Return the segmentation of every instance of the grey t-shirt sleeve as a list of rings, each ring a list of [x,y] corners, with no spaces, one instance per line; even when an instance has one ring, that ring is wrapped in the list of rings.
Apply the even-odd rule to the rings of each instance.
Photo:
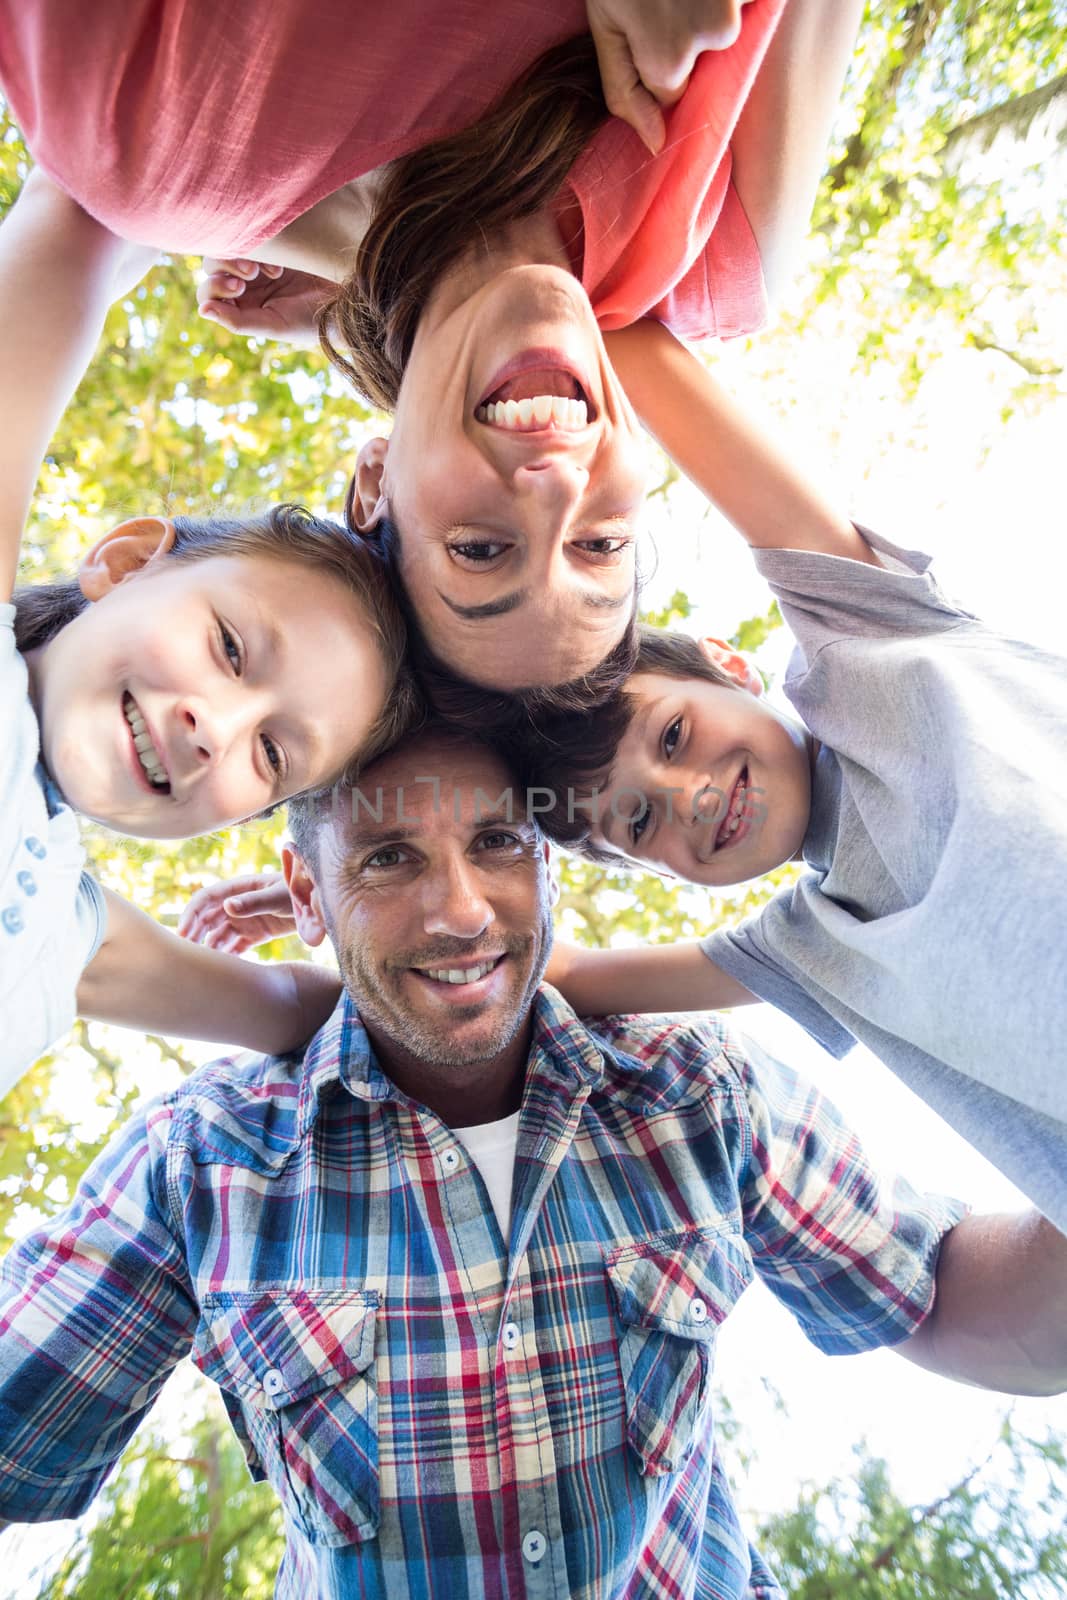
[[[857,1042],[854,1036],[827,1011],[813,994],[774,952],[772,923],[787,915],[785,891],[760,912],[739,927],[716,931],[700,942],[703,952],[714,965],[743,984],[752,994],[794,1018],[826,1050],[837,1059],[843,1057]]]
[[[882,559],[880,567],[820,552],[785,550],[755,550],[755,564],[777,597],[785,621],[797,642],[799,656],[790,667],[790,678],[809,666],[821,647],[845,638],[913,637],[949,629],[975,619],[945,596],[929,571],[930,558],[919,551],[907,550],[857,524],[857,530]]]

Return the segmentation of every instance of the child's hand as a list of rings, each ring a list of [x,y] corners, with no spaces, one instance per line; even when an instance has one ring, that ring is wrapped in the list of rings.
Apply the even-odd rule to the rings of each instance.
[[[336,292],[336,285],[315,276],[286,268],[247,260],[203,258],[204,275],[196,288],[200,315],[246,337],[268,337],[300,347],[313,348],[318,344],[315,313]]]
[[[309,961],[264,964],[275,978],[285,986],[285,1009],[281,1020],[271,1023],[272,1038],[257,1041],[256,1047],[278,1054],[301,1047],[324,1025],[333,1011],[341,994],[342,986],[337,975]]]
[[[176,930],[183,937],[212,949],[239,955],[262,943],[295,933],[295,922],[289,893],[282,873],[267,872],[247,875],[208,886],[194,894],[183,911]]]

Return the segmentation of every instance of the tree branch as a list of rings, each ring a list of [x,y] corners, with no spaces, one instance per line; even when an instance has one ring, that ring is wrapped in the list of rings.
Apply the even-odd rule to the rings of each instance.
[[[1065,368],[1052,362],[1042,361],[1019,352],[1010,350],[983,334],[972,332],[967,335],[966,343],[979,350],[991,350],[1003,355],[1017,365],[1031,377],[1037,379],[1061,376]]]
[[[1067,72],[1041,87],[1024,94],[1011,97],[958,124],[949,132],[941,149],[942,162],[949,167],[959,159],[960,146],[974,141],[982,151],[988,150],[999,132],[1006,129],[1020,142],[1025,140],[1036,117],[1062,95],[1065,99],[1065,114],[1067,114]],[[1067,141],[1067,124],[1060,134],[1060,143]]]

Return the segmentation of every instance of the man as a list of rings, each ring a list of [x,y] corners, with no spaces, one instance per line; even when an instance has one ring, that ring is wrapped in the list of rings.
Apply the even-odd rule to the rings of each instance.
[[[910,1358],[969,1381],[1035,1392],[1067,1387],[1067,1242],[1037,1217],[959,1221],[962,1207],[878,1180],[833,1109],[788,1072],[713,1024],[617,1018],[590,1031],[540,979],[552,942],[548,851],[499,757],[474,742],[429,729],[378,760],[339,807],[295,806],[285,866],[300,930],[310,944],[332,939],[347,994],[304,1054],[208,1068],[134,1119],[88,1173],[69,1212],[10,1253],[0,1300],[0,1514],[10,1520],[72,1516],[86,1507],[175,1362],[187,1352],[220,1387],[255,1476],[268,1476],[285,1505],[287,1545],[277,1589],[285,1597],[410,1596],[780,1596],[780,1590],[742,1534],[714,1450],[709,1393],[716,1330],[757,1270],[827,1352],[899,1343]]]

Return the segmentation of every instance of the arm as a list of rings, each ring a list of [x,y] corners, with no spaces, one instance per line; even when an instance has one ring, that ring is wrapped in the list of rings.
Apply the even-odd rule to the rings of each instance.
[[[765,425],[755,423],[736,403],[705,366],[660,324],[647,320],[605,338],[611,359],[639,416],[668,454],[753,548],[813,550],[879,566],[875,553],[845,516],[832,507],[772,440]]]
[[[789,280],[796,248],[807,229],[838,99],[863,9],[863,0],[789,0],[758,72],[731,139],[732,180],[755,237],[770,299],[775,300]]]
[[[755,1003],[756,997],[712,963],[696,943],[676,943],[662,946],[593,950],[556,941],[545,976],[580,1016],[602,1016],[614,1014],[706,1010]]]
[[[308,962],[247,962],[178,937],[107,889],[108,927],[100,949],[83,973],[77,996],[79,1015],[146,1031],[165,1033],[276,1054],[300,1047],[326,1020],[341,993],[336,976]]]
[[[156,253],[127,243],[105,229],[35,169],[0,229],[0,490],[0,601],[11,597],[22,533],[39,468],[50,438],[94,352],[110,302],[136,282],[155,258]]]
[[[1067,1239],[1036,1211],[1019,1215],[969,1217],[946,1234],[937,1263],[935,1306],[914,1335],[898,1348],[901,1354],[919,1365],[959,1381],[1016,1394],[1049,1395],[1067,1391]]]

